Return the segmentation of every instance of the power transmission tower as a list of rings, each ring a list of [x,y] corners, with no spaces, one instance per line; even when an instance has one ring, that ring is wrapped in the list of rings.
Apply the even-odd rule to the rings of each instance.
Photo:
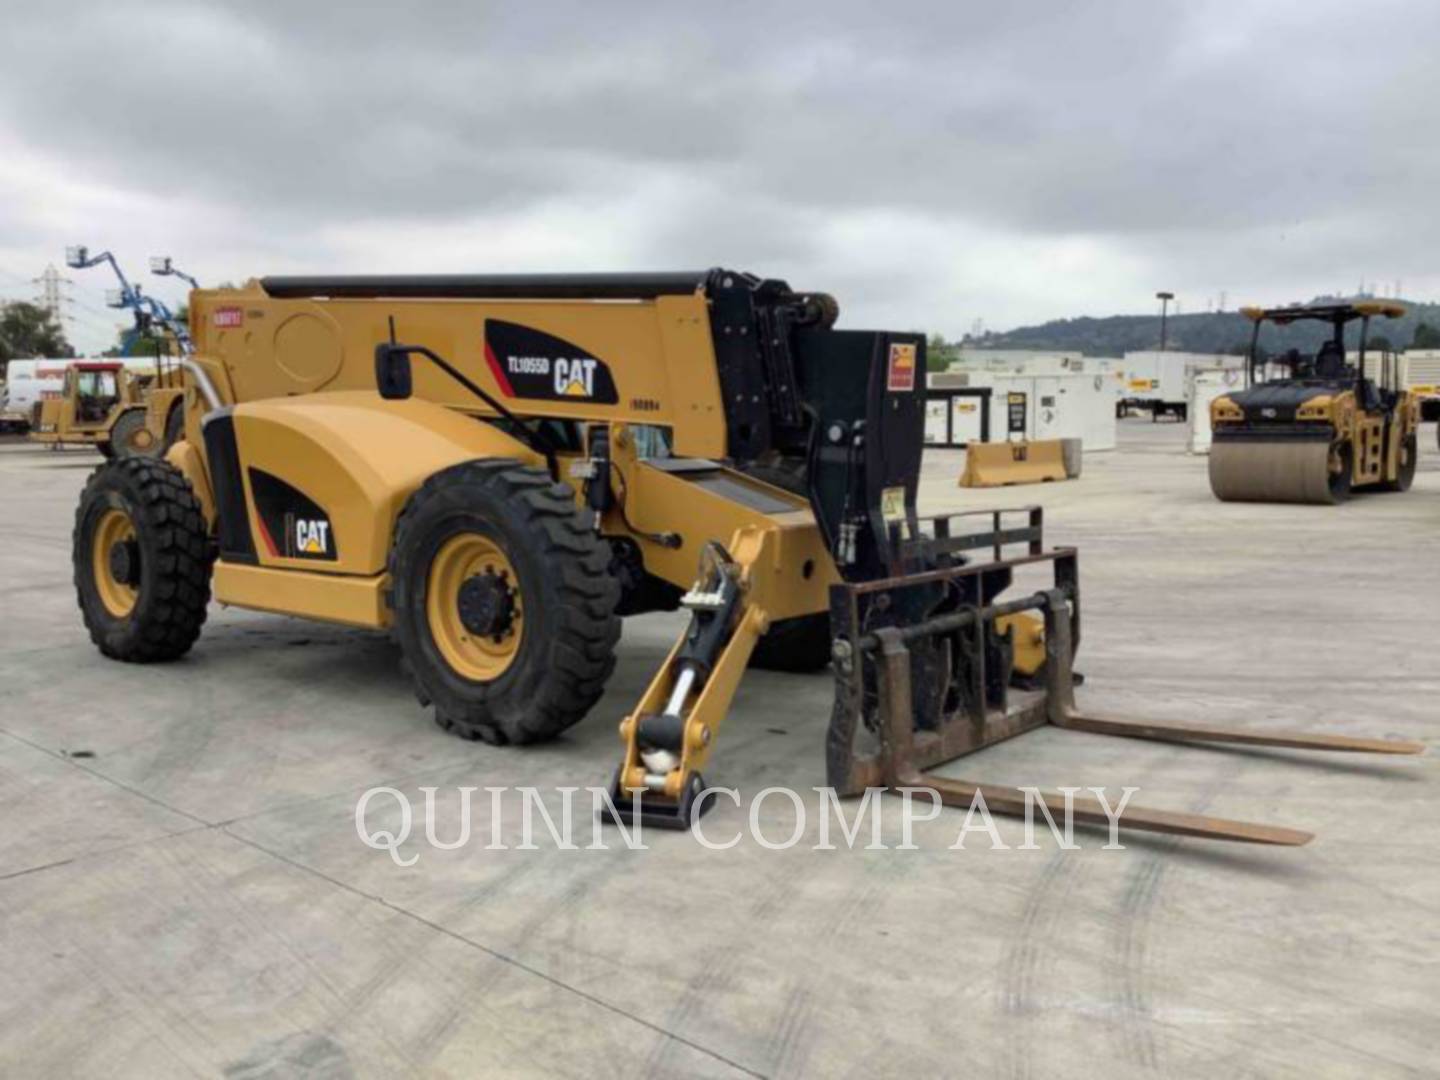
[[[40,277],[32,279],[32,283],[39,286],[40,290],[36,300],[37,305],[48,312],[57,325],[62,325],[66,321],[73,321],[64,308],[71,300],[65,288],[72,283],[71,279],[62,277],[53,264],[47,267]]]

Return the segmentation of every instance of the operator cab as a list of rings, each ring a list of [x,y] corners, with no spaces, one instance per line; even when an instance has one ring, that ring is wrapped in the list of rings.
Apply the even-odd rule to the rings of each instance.
[[[1328,392],[1353,390],[1358,404],[1366,413],[1391,412],[1400,396],[1395,392],[1396,380],[1395,359],[1388,349],[1380,349],[1378,382],[1372,372],[1375,350],[1367,348],[1369,324],[1374,315],[1394,318],[1404,314],[1404,308],[1398,304],[1376,301],[1263,309],[1245,307],[1241,312],[1253,321],[1253,329],[1247,366],[1246,390],[1229,395],[1232,401],[1247,413],[1247,419],[1275,419]],[[1330,334],[1312,355],[1291,347],[1284,354],[1267,356],[1261,346],[1262,328],[1269,323],[1282,328],[1304,320],[1329,324]],[[1353,364],[1347,356],[1345,337],[1350,323],[1360,322],[1357,353]],[[1285,373],[1279,377],[1263,377],[1277,367]]]
[[[120,368],[119,364],[77,364],[67,370],[65,391],[67,395],[73,392],[75,404],[75,420],[79,423],[99,423],[104,421],[119,399],[118,379]]]

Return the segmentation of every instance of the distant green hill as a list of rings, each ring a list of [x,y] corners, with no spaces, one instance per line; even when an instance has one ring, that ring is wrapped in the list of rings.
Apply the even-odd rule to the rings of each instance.
[[[1154,349],[1159,345],[1160,320],[1157,314],[1062,319],[1004,332],[965,337],[964,345],[977,348],[1050,350],[1079,352],[1088,356],[1122,356],[1125,352]],[[1168,318],[1167,345],[1174,350],[1207,353],[1243,352],[1249,345],[1251,322],[1237,312],[1183,314]],[[1370,334],[1384,336],[1395,349],[1409,347],[1421,322],[1440,330],[1440,304],[1401,300],[1408,312],[1403,318],[1373,320]],[[1271,351],[1295,348],[1311,352],[1328,336],[1322,324],[1306,322],[1283,328],[1268,326],[1262,332],[1261,345]],[[1322,297],[1312,302],[1335,302],[1335,297]],[[1352,346],[1359,331],[1352,329]]]

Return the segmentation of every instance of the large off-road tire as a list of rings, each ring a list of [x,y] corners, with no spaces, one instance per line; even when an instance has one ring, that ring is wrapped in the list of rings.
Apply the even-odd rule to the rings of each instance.
[[[144,441],[148,436],[145,410],[140,408],[128,410],[120,415],[111,427],[109,441],[116,457],[120,458],[137,457],[159,457],[164,449],[160,442],[151,438],[146,446],[137,445],[137,441]]]
[[[620,635],[619,584],[608,572],[610,546],[594,533],[588,512],[578,512],[570,488],[554,483],[545,470],[500,459],[470,462],[436,473],[410,498],[397,523],[390,562],[395,635],[422,705],[434,704],[436,723],[462,737],[496,743],[526,743],[552,737],[582,719],[600,696],[615,664],[614,650]]]
[[[1405,492],[1412,486],[1418,463],[1418,438],[1414,432],[1403,440],[1401,452],[1403,459],[1399,465],[1397,477],[1394,481],[1386,481],[1381,486],[1385,492]]]
[[[796,673],[807,673],[822,670],[830,663],[832,643],[828,612],[776,621],[757,643],[750,660],[750,667]],[[807,496],[803,461],[793,459],[771,464],[750,464],[743,469],[746,473],[764,482],[801,496]]]
[[[181,472],[164,462],[146,458],[124,458],[103,465],[91,476],[81,496],[72,537],[72,562],[78,603],[91,638],[103,654],[125,662],[172,661],[187,652],[200,635],[210,596],[212,549],[199,502]]]

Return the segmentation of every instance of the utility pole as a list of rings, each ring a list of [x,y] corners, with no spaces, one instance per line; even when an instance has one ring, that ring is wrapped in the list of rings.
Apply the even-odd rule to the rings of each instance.
[[[1174,299],[1174,293],[1169,291],[1160,291],[1155,294],[1162,303],[1161,318],[1160,351],[1166,351],[1168,305],[1170,301]]]

